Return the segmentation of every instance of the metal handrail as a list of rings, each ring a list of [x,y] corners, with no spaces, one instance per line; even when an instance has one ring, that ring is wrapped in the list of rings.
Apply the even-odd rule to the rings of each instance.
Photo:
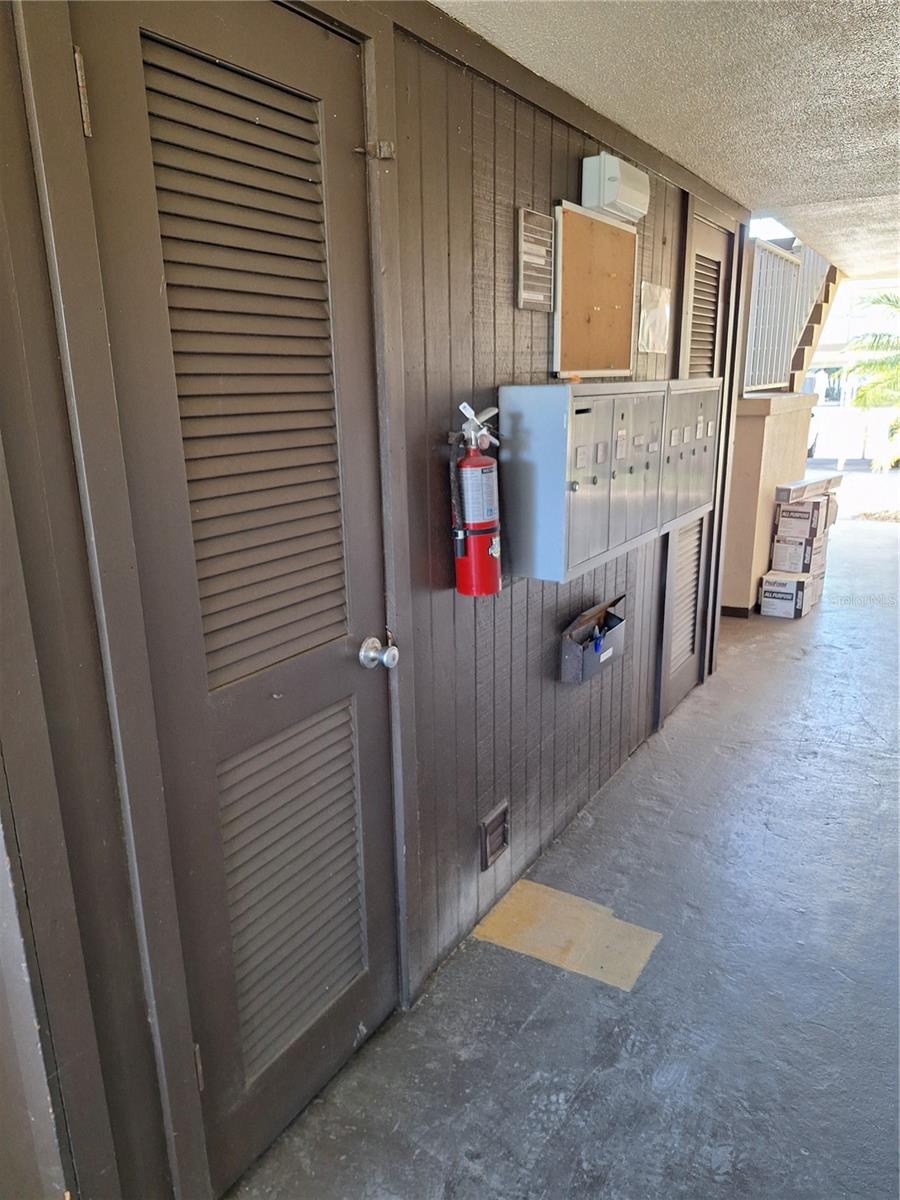
[[[796,315],[794,325],[794,348],[796,348],[810,318],[813,309],[821,294],[830,266],[829,261],[804,244],[800,253],[800,270],[797,287]]]

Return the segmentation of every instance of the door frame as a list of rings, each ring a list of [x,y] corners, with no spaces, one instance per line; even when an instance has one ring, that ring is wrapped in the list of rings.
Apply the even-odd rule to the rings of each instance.
[[[14,6],[15,29],[50,281],[105,681],[142,974],[163,1111],[168,1163],[176,1197],[205,1196],[211,1192],[200,1101],[193,1059],[193,1043],[176,906],[147,651],[140,594],[91,194],[78,93],[72,69],[72,33],[67,4],[36,6],[17,2]]]
[[[676,538],[681,529],[698,521],[702,522],[700,536],[700,557],[698,567],[698,592],[694,631],[695,643],[694,656],[678,670],[683,673],[691,661],[695,662],[696,678],[690,689],[703,682],[708,632],[706,614],[709,586],[709,564],[711,544],[711,532],[714,510],[709,506],[680,519],[670,527],[665,537],[666,546],[665,561],[662,573],[664,578],[663,631],[660,642],[659,695],[658,724],[662,726],[668,716],[688,692],[678,691],[673,684],[669,666],[672,636],[671,620],[677,563]]]
[[[99,1195],[102,1187],[118,1189],[119,1183],[85,970],[35,648],[3,440],[0,435],[0,553],[4,567],[0,583],[0,827],[0,851],[10,858],[13,888],[19,912],[45,1075],[44,1081],[32,1080],[31,1087],[46,1086],[52,1110],[38,1116],[39,1127],[45,1115],[55,1134],[60,1171],[68,1188],[80,1184],[88,1194]],[[0,318],[13,320],[7,306],[0,301]],[[0,213],[0,238],[6,232]],[[14,1098],[2,1095],[0,1105]]]
[[[677,378],[687,380],[694,278],[694,230],[698,220],[717,228],[731,237],[730,273],[721,368],[723,384],[716,452],[716,465],[709,546],[704,571],[704,620],[701,633],[705,643],[700,665],[700,683],[716,669],[720,618],[724,544],[730,488],[730,474],[737,406],[742,376],[748,300],[744,263],[747,222],[690,193],[684,211],[681,312]],[[660,698],[663,715],[666,707]]]

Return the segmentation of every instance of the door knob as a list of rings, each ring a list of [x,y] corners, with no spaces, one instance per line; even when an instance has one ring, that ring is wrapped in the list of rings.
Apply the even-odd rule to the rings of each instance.
[[[389,670],[395,668],[399,661],[399,648],[389,639],[388,645],[383,646],[377,637],[372,636],[362,642],[359,652],[359,660],[361,665],[368,669],[372,669],[380,665]]]

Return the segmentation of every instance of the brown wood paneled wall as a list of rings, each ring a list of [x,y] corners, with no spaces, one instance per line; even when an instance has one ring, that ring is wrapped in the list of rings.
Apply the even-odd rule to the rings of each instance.
[[[397,41],[398,143],[404,353],[413,587],[419,826],[410,843],[412,892],[409,897],[411,973],[414,988],[589,800],[652,728],[661,543],[656,540],[564,586],[507,578],[499,598],[472,600],[455,595],[449,534],[447,431],[459,424],[458,403],[494,404],[498,384],[549,382],[550,317],[514,307],[515,208],[525,205],[548,213],[559,199],[579,199],[580,159],[602,147],[512,93],[400,34]],[[558,633],[583,609],[625,591],[626,656],[593,684],[580,688],[557,685]],[[651,208],[639,229],[639,278],[672,286],[677,303],[680,266],[682,192],[651,174]],[[487,872],[480,872],[478,822],[506,799],[511,805],[511,849]],[[677,330],[673,328],[669,354],[635,356],[637,379],[667,378],[673,371]]]

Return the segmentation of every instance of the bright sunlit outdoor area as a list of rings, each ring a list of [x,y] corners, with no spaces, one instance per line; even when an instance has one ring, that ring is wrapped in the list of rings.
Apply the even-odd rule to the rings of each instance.
[[[835,468],[846,472],[842,495],[845,510],[850,507],[882,519],[898,519],[900,476],[900,280],[844,280],[839,287],[801,389],[819,397],[810,422],[809,455],[810,467]]]

